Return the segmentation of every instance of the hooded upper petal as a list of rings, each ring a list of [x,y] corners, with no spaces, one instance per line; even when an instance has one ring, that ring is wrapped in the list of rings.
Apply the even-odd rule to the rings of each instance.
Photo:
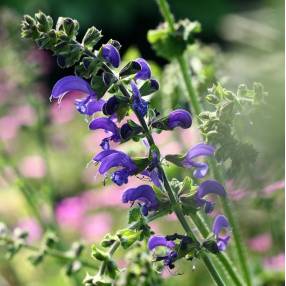
[[[57,81],[52,90],[51,97],[53,99],[60,99],[65,95],[70,92],[75,91],[79,91],[91,96],[95,96],[95,94],[88,82],[81,78],[77,76],[66,76],[61,79]]]
[[[165,240],[167,239],[163,236],[159,236],[155,235],[151,237],[150,236],[148,243],[148,248],[150,251],[160,246],[164,246],[170,249],[173,249],[176,245],[173,241],[169,240],[171,241]]]
[[[100,117],[102,118],[96,118],[91,121],[89,125],[89,129],[94,130],[100,129],[104,129],[104,130],[112,133],[114,137],[113,139],[118,140],[120,139],[119,129],[113,121],[109,118],[105,117]]]
[[[167,124],[169,129],[173,129],[177,127],[180,127],[184,129],[191,127],[192,123],[192,118],[191,114],[187,111],[182,109],[178,109],[173,111],[168,115]]]
[[[132,80],[130,84],[131,84],[131,87],[133,95],[133,101],[132,106],[135,111],[142,117],[143,117],[147,114],[148,108],[148,102],[147,102],[141,97],[140,92],[137,86],[133,80]]]
[[[104,174],[114,167],[123,167],[127,169],[131,172],[135,172],[137,168],[136,164],[135,164],[129,156],[123,152],[118,151],[115,153],[113,153],[106,156],[101,160],[101,164],[99,169],[99,173],[102,174]]]
[[[215,235],[217,240],[217,244],[220,251],[224,251],[229,243],[230,237],[229,235],[221,236],[220,234],[223,229],[228,229],[230,226],[228,221],[226,217],[222,215],[218,215],[215,219],[213,225],[213,232]]]
[[[106,44],[102,46],[102,57],[115,68],[119,67],[121,60],[119,52],[117,49],[117,48],[110,44]]]
[[[140,71],[136,73],[135,78],[137,81],[138,79],[145,80],[150,79],[151,75],[151,69],[148,63],[145,59],[141,58],[139,58],[134,61],[138,63],[139,63],[140,67],[141,65],[141,69]]]
[[[123,193],[122,198],[122,202],[125,203],[138,201],[142,202],[147,206],[149,210],[155,209],[158,205],[156,196],[154,191],[151,186],[147,185],[142,185],[135,188],[132,188],[128,189]]]
[[[200,184],[198,190],[196,194],[197,197],[202,198],[207,195],[210,194],[215,194],[221,196],[226,196],[226,193],[224,188],[221,184],[214,180],[206,180]]]

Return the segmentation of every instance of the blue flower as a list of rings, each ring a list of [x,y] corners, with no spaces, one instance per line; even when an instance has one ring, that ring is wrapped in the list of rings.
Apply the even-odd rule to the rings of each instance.
[[[139,204],[141,207],[142,215],[147,216],[149,211],[154,211],[158,209],[158,204],[156,196],[154,191],[151,186],[147,185],[142,185],[135,188],[132,188],[125,190],[122,196],[122,201],[123,203],[127,203],[129,202],[134,203],[135,201],[139,202]]]
[[[195,195],[195,201],[198,207],[203,207],[206,213],[210,213],[213,211],[214,207],[214,203],[203,199],[206,195],[210,194],[214,194],[225,197],[226,193],[224,188],[221,184],[214,180],[207,180],[200,184],[197,191]]]
[[[174,264],[173,264],[176,260],[178,256],[177,252],[174,250],[173,250],[176,246],[176,244],[171,240],[167,240],[166,237],[162,236],[157,236],[155,235],[151,237],[150,238],[148,242],[148,249],[151,251],[158,247],[165,247],[166,249],[166,255],[164,256],[157,256],[156,259],[158,261],[162,260],[164,261],[164,265],[168,266],[170,269],[174,268]]]
[[[191,114],[187,111],[182,109],[179,109],[172,111],[168,116],[167,122],[168,128],[171,129],[171,130],[177,127],[180,127],[184,129],[191,127],[192,123],[192,118]]]
[[[108,172],[111,168],[118,167],[122,167],[121,169],[117,170],[111,174],[111,180],[115,183],[120,186],[127,183],[128,181],[128,177],[133,175],[136,174],[137,170],[137,166],[134,162],[128,155],[123,152],[114,150],[104,150],[98,154],[93,158],[93,162],[100,163],[99,172],[101,174],[106,176]]]
[[[121,60],[119,52],[117,49],[117,48],[110,44],[106,44],[102,46],[102,57],[115,68],[119,67]]]
[[[150,79],[151,75],[151,69],[148,63],[145,59],[141,58],[139,58],[134,61],[138,63],[139,63],[140,67],[141,65],[141,70],[135,74],[135,80],[142,79],[140,80],[145,80]]]
[[[184,129],[191,127],[192,123],[192,118],[191,114],[187,111],[182,109],[178,109],[173,111],[169,114],[169,115],[156,121],[152,122],[152,126],[161,130],[172,130],[177,127],[180,127]]]
[[[109,118],[102,117],[100,118],[96,118],[91,121],[89,125],[89,129],[93,130],[102,129],[106,131],[106,132],[110,132],[112,134],[111,136],[104,139],[103,140],[100,145],[101,145],[103,149],[109,149],[109,141],[111,140],[115,142],[119,142],[120,140],[120,130],[113,121]]]
[[[90,116],[96,112],[101,111],[103,106],[105,102],[104,100],[97,100],[95,92],[92,89],[88,82],[81,78],[77,76],[66,76],[61,79],[57,81],[52,90],[51,94],[50,99],[57,99],[60,104],[63,97],[68,94],[72,92],[80,92],[87,95],[86,97],[79,99],[75,99],[75,104],[76,108],[80,113],[85,114]]]
[[[202,178],[207,174],[208,170],[208,165],[207,163],[197,162],[193,160],[197,158],[197,157],[204,156],[211,156],[214,154],[215,148],[210,145],[202,143],[200,143],[190,149],[184,157],[182,161],[182,166],[186,168],[195,168],[195,170],[193,174],[195,178]]]
[[[147,102],[141,97],[140,92],[137,86],[133,80],[131,82],[131,87],[133,95],[133,100],[132,107],[135,112],[142,117],[143,117],[147,114],[148,108],[148,102]]]
[[[104,105],[102,109],[104,114],[107,115],[113,115],[117,110],[120,105],[120,102],[116,96],[111,96],[113,97],[110,97]]]
[[[218,248],[220,251],[224,251],[227,247],[229,243],[230,237],[230,235],[223,235],[225,236],[220,235],[221,231],[224,229],[229,229],[229,223],[226,217],[222,215],[218,215],[215,219],[213,225],[213,232],[215,235],[217,243]]]

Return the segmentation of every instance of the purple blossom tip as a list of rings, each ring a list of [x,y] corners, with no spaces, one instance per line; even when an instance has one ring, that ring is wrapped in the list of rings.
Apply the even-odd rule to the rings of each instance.
[[[197,197],[202,198],[205,196],[209,194],[215,194],[221,196],[226,196],[226,193],[224,188],[221,184],[214,180],[207,180],[203,182],[199,185],[199,187],[197,193],[196,192]]]
[[[140,67],[141,65],[141,69],[140,71],[136,73],[135,78],[137,81],[138,79],[145,80],[150,79],[151,75],[151,69],[148,63],[145,59],[141,58],[139,58],[134,61],[138,63],[139,63]]]
[[[105,103],[105,101],[101,99],[99,100],[96,99],[96,98],[89,96],[85,97],[87,98],[80,99],[76,99],[75,102],[76,109],[82,114],[86,114],[86,115],[90,116],[97,112],[102,111],[103,106]]]
[[[153,235],[155,236],[150,237],[148,243],[148,249],[151,251],[156,248],[160,246],[162,246],[166,247],[170,249],[172,249],[177,245],[172,241],[167,241],[165,237],[163,236],[159,236]]]
[[[192,118],[191,114],[187,111],[182,109],[178,109],[176,110],[171,112],[168,116],[167,122],[168,128],[172,130],[173,129],[177,127],[180,127],[184,129],[191,127],[192,123]]]
[[[226,217],[222,215],[218,215],[215,219],[213,225],[213,233],[214,233],[217,240],[217,244],[220,251],[224,251],[228,245],[230,238],[230,236],[228,235],[224,236],[220,236],[221,231],[224,229],[228,229],[230,226],[228,221]]]
[[[147,185],[141,185],[140,187],[127,189],[123,194],[122,197],[122,203],[126,203],[138,201],[141,207],[143,214],[144,215],[148,215],[148,211],[156,210],[158,206],[158,204],[156,196],[154,191],[151,186]]]
[[[95,96],[95,94],[88,82],[81,78],[77,76],[66,76],[61,79],[57,81],[52,90],[51,97],[49,98],[53,99],[57,99],[60,100],[67,94],[74,91],[78,91],[86,94],[91,96]]]
[[[116,142],[120,140],[119,128],[116,125],[110,118],[102,117],[100,118],[96,118],[91,121],[89,125],[89,129],[93,130],[102,129],[113,134],[111,139],[115,141]]]
[[[132,106],[134,111],[138,113],[141,117],[143,117],[147,114],[148,108],[148,102],[147,102],[141,97],[140,92],[137,86],[133,80],[131,82],[131,87],[133,95],[133,101]]]
[[[201,143],[190,149],[184,157],[184,161],[183,159],[182,164],[185,168],[190,168],[194,167],[195,169],[193,174],[195,178],[202,178],[207,174],[208,170],[208,164],[194,161],[197,157],[204,156],[211,156],[213,155],[215,150],[213,146],[207,144]]]
[[[119,52],[116,47],[110,44],[106,44],[102,46],[102,57],[115,68],[119,67],[121,60]]]

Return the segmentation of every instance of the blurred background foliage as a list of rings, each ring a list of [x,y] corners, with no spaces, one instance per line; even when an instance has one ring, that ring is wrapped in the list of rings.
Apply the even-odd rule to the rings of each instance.
[[[81,35],[92,24],[103,31],[105,41],[113,37],[123,45],[122,52],[126,61],[140,55],[151,61],[154,74],[160,79],[162,89],[152,99],[152,104],[165,114],[174,107],[188,106],[188,100],[184,95],[184,88],[175,62],[168,63],[157,56],[147,41],[147,31],[154,28],[162,21],[154,1],[111,0],[101,1],[97,0],[75,1],[1,0],[0,5],[0,134],[1,142],[0,219],[12,227],[20,226],[31,231],[31,242],[37,243],[45,230],[33,216],[33,212],[25,202],[21,186],[31,185],[32,191],[28,194],[38,202],[40,214],[48,224],[56,222],[60,238],[68,243],[81,238],[89,244],[101,239],[106,232],[114,230],[127,224],[120,202],[121,192],[112,186],[102,187],[102,178],[96,177],[96,168],[87,164],[98,150],[98,136],[87,131],[85,120],[74,111],[72,98],[65,99],[60,109],[54,102],[51,106],[48,100],[52,86],[56,80],[70,72],[60,70],[49,53],[39,51],[29,43],[20,39],[20,22],[22,14],[42,10],[53,17],[64,16],[76,18],[81,23]],[[254,81],[261,82],[268,93],[266,105],[258,107],[256,113],[245,119],[242,129],[238,127],[237,132],[242,141],[253,143],[259,155],[253,171],[249,176],[234,181],[230,177],[227,183],[227,190],[233,201],[242,231],[248,246],[248,255],[252,269],[256,276],[255,285],[282,285],[284,277],[284,136],[284,3],[280,1],[250,1],[234,0],[202,1],[172,0],[170,4],[177,19],[186,18],[201,21],[203,31],[198,37],[199,42],[188,50],[190,67],[194,75],[194,82],[202,99],[207,95],[207,89],[218,80],[234,92],[239,84],[244,83],[251,87]],[[77,285],[81,285],[60,274],[59,265],[50,258],[41,266],[34,269],[26,260],[27,254],[20,255],[11,261],[5,260],[0,250],[0,285]],[[156,136],[164,154],[182,152],[200,140],[194,126],[190,131]],[[202,266],[179,264],[179,276],[174,273],[163,273],[170,278],[163,281],[164,286],[179,283],[183,285],[211,285]],[[174,230],[181,231],[171,217],[152,226],[155,232],[164,233]],[[181,179],[185,174],[175,168],[168,168],[169,175]],[[123,149],[134,152],[145,152],[132,145],[122,145]],[[83,271],[77,275],[79,280],[84,275]],[[121,253],[117,257],[124,264]]]

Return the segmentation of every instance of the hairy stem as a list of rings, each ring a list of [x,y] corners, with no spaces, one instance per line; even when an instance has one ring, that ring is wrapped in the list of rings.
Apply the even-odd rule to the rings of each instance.
[[[233,214],[231,210],[230,204],[227,198],[222,198],[222,204],[224,211],[228,218],[231,225],[233,231],[233,235],[236,248],[237,255],[239,260],[240,267],[243,273],[244,278],[248,286],[251,286],[251,277],[250,272],[245,255],[243,243]],[[195,115],[198,116],[201,112],[203,110],[198,99],[198,95],[196,93],[192,83],[192,80],[188,65],[183,55],[177,58],[180,68],[188,93]],[[168,24],[170,30],[173,32],[175,31],[175,24],[174,17],[166,0],[157,0],[157,2],[164,19],[165,19]],[[216,170],[215,161],[212,159],[211,164],[216,179],[221,182],[223,181],[223,175],[220,170]]]
[[[53,249],[47,249],[45,253],[48,255],[64,262],[71,262],[75,260],[79,261],[82,265],[83,266],[90,269],[94,269],[93,270],[97,268],[97,266],[85,260],[78,258],[76,258],[76,259],[61,251]],[[41,251],[41,249],[35,246],[25,243],[23,245],[22,243],[22,247],[28,250],[33,252],[37,252]],[[5,237],[0,237],[0,241],[1,241],[8,244],[11,243],[13,243],[13,240],[9,238]]]

